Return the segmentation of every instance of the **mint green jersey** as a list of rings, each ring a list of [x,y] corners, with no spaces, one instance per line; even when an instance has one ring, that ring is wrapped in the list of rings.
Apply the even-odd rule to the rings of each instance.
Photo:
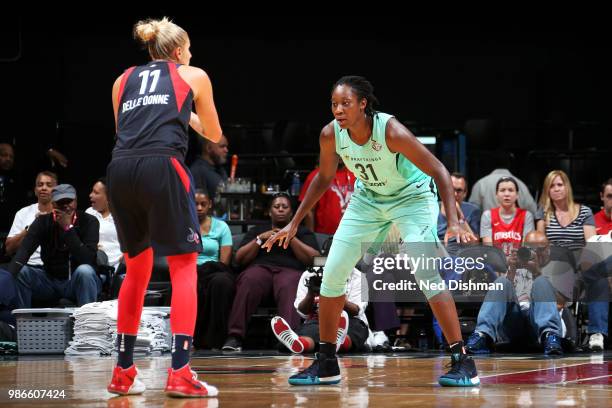
[[[381,112],[376,112],[373,117],[373,126],[371,138],[363,145],[359,145],[351,140],[348,130],[340,127],[335,119],[334,123],[336,151],[347,167],[356,177],[355,191],[372,192],[384,196],[394,196],[408,190],[407,187],[415,183],[423,181],[431,182],[430,177],[424,173],[403,155],[399,153],[392,153],[386,145],[385,131],[388,120],[394,116]]]
[[[337,297],[345,293],[347,280],[366,247],[371,248],[376,252],[393,224],[399,229],[403,242],[410,246],[407,251],[427,257],[436,255],[438,249],[437,224],[439,209],[436,186],[432,178],[424,173],[400,153],[393,153],[387,148],[385,133],[387,122],[393,116],[383,113],[376,113],[373,117],[373,126],[371,138],[363,145],[358,145],[351,140],[347,130],[343,129],[334,120],[336,151],[346,165],[356,176],[355,191],[336,231],[325,265],[320,293],[324,296]],[[419,268],[415,271],[415,277],[418,282],[432,282],[438,284],[443,282],[439,272],[435,267]],[[437,289],[425,290],[425,296],[429,299],[441,292],[440,285]]]

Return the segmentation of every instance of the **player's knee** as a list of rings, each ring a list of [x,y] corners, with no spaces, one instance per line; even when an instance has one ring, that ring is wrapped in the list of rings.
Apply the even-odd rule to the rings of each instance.
[[[430,299],[446,290],[444,282],[438,272],[433,270],[429,271],[423,270],[417,270],[415,273],[415,277],[418,284],[423,293],[427,299]]]
[[[344,295],[346,291],[345,284],[344,282],[340,284],[336,283],[323,282],[321,285],[320,294],[326,297],[338,297]]]

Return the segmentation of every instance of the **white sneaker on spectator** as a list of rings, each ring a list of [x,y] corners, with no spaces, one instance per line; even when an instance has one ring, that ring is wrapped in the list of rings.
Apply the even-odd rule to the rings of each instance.
[[[373,349],[374,346],[375,336],[373,331],[369,330],[369,334],[367,339],[366,340],[366,345],[371,349]]]
[[[375,352],[389,352],[393,350],[389,342],[389,340],[384,331],[378,331],[373,333],[373,339],[372,344],[373,342],[372,351]]]
[[[591,351],[603,351],[604,345],[604,338],[602,333],[594,333],[596,334],[591,334],[589,341],[589,347]]]
[[[385,342],[389,343],[389,340],[387,336],[384,331],[377,331],[373,333],[374,337],[374,346],[382,346]]]

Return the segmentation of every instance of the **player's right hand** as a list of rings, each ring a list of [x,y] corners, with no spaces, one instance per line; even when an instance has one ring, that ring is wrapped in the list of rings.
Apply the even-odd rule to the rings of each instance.
[[[455,238],[458,244],[471,242],[477,240],[476,236],[472,232],[467,223],[464,222],[460,223],[456,223],[448,226],[447,231],[444,238],[444,244],[448,246],[448,240],[453,237]]]
[[[277,242],[279,246],[281,246],[285,249],[287,249],[289,245],[291,240],[297,234],[298,225],[296,225],[292,222],[291,222],[283,228],[272,235],[261,247],[265,249],[269,252],[274,244]]]
[[[261,234],[259,234],[259,238],[264,241],[265,241],[271,237],[275,233],[281,229],[278,228],[274,228]]]

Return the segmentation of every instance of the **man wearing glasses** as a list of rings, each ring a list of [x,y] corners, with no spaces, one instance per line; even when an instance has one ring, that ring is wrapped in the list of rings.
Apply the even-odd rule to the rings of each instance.
[[[465,218],[465,221],[470,227],[475,236],[478,237],[480,230],[481,209],[475,204],[470,202],[464,201],[467,195],[467,182],[466,177],[461,173],[455,172],[451,174],[451,179],[454,191],[455,200],[458,203]],[[438,218],[438,225],[437,232],[439,238],[442,242],[447,230],[447,222],[446,213],[443,205],[440,202],[440,212]]]

